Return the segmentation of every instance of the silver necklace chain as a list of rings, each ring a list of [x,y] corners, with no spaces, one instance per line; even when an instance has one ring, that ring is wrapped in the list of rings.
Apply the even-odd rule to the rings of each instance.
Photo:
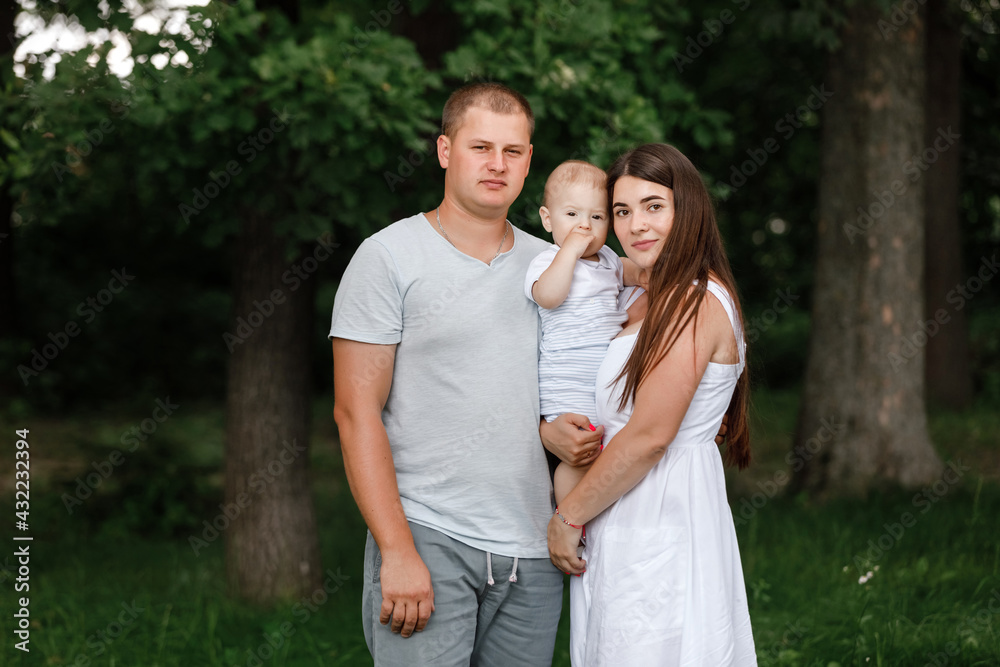
[[[509,220],[505,220],[505,231],[503,237],[494,257],[489,261],[490,265],[499,255],[508,235],[510,225]],[[454,247],[458,250],[457,246],[454,243],[443,228],[441,224],[439,209],[436,209],[436,216],[437,226],[446,240]]]

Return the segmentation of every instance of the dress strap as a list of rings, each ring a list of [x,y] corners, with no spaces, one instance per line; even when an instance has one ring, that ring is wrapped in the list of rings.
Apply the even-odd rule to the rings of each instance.
[[[645,291],[642,287],[636,286],[632,286],[632,292],[630,292],[620,306],[620,311],[626,311]]]
[[[725,288],[713,280],[709,280],[707,286],[707,290],[712,292],[718,299],[724,308],[728,316],[736,338],[739,355],[739,362],[741,365],[745,364],[745,354],[746,344],[741,325],[736,314],[735,305],[731,296]]]

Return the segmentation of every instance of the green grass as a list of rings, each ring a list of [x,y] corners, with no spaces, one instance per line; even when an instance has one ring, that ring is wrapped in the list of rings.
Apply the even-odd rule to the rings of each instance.
[[[370,665],[360,626],[361,561],[364,527],[350,497],[333,433],[329,399],[317,400],[312,463],[324,565],[342,585],[316,606],[290,605],[272,611],[255,610],[226,598],[222,540],[195,555],[185,539],[220,500],[223,415],[217,406],[184,406],[118,468],[91,498],[69,515],[59,498],[89,466],[119,447],[121,434],[148,415],[142,413],[69,420],[2,424],[5,434],[26,425],[32,430],[31,654],[13,650],[14,581],[3,574],[0,665],[228,666]],[[997,436],[1000,419],[988,405],[962,414],[934,413],[930,427],[943,459],[967,462],[972,469],[934,503],[914,502],[914,492],[877,493],[866,499],[815,504],[800,498],[758,496],[758,505],[737,526],[760,665],[1000,665],[1000,520],[1000,493]],[[770,392],[756,396],[755,441],[758,462],[749,471],[729,477],[734,512],[783,466],[798,403],[794,392]],[[568,666],[568,612],[563,615],[554,665]],[[10,518],[13,498],[9,471],[0,482],[0,509]],[[136,495],[134,482],[165,480],[155,493]],[[283,629],[287,636],[273,652],[265,641]],[[13,565],[10,545],[0,553],[0,564]],[[859,578],[871,569],[873,577],[859,585]]]

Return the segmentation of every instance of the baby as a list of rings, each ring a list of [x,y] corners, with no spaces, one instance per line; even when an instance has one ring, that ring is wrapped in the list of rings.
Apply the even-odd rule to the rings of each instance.
[[[539,306],[542,330],[538,367],[541,414],[549,421],[566,412],[587,415],[592,427],[596,420],[596,376],[610,342],[619,332],[628,315],[618,309],[618,296],[624,285],[625,266],[610,248],[604,245],[609,227],[605,171],[587,162],[572,160],[560,164],[550,175],[544,188],[544,204],[539,211],[544,228],[553,234],[554,245],[533,259],[526,274],[525,293]],[[557,504],[579,481],[590,466],[571,466],[562,461],[554,472],[554,491]]]

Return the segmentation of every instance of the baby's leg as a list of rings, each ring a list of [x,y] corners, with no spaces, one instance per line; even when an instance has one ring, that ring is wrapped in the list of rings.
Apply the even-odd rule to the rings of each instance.
[[[555,471],[553,483],[555,497],[557,505],[563,500],[582,479],[585,474],[589,469],[591,464],[580,466],[572,466],[564,462],[560,462]]]

